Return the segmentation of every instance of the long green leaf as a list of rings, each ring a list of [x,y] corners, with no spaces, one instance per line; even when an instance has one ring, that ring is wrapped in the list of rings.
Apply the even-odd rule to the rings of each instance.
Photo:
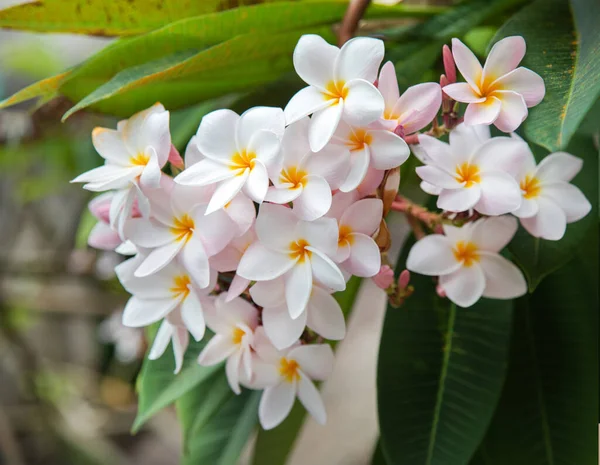
[[[527,276],[530,290],[533,291],[545,276],[561,267],[571,259],[573,251],[580,243],[586,235],[590,228],[594,226],[598,215],[598,150],[594,145],[592,137],[576,135],[566,149],[571,153],[582,158],[585,166],[572,182],[581,189],[592,204],[592,211],[583,219],[567,226],[567,231],[564,237],[559,241],[549,241],[533,237],[521,227],[512,241],[509,248]]]
[[[0,109],[34,98],[48,96],[56,93],[69,74],[69,71],[50,77],[37,82],[17,92],[11,96],[1,101],[0,102]]]
[[[591,231],[568,265],[547,277],[532,295],[520,299],[516,307],[510,363],[505,386],[494,418],[479,451],[470,465],[590,465],[598,463],[597,431],[598,411],[598,226]]]
[[[400,309],[388,307],[384,323],[379,354],[377,386],[381,444],[387,463],[396,465],[465,465],[476,450],[490,420],[500,394],[505,373],[512,315],[512,302],[483,299],[469,309],[458,308],[437,296],[432,278],[415,275],[412,281],[416,291]],[[402,269],[405,260],[401,258],[397,268]]]
[[[525,123],[525,133],[528,139],[553,151],[564,148],[569,142],[583,118],[600,94],[600,61],[597,54],[600,49],[600,36],[597,29],[600,19],[600,3],[596,1],[576,0],[572,1],[572,12],[566,0],[537,0],[511,18],[498,32],[496,40],[512,35],[522,35],[527,43],[528,52],[522,64],[539,73],[546,83],[546,95],[542,103],[530,110],[530,114]]]

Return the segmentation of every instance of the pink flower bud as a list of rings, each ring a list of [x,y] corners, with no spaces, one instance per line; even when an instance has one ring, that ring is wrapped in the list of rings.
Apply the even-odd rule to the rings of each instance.
[[[410,272],[406,269],[400,273],[400,275],[398,281],[398,288],[402,290],[406,289],[407,288],[410,281]]]
[[[443,74],[440,77],[440,85],[442,88],[449,84],[450,84],[447,77]]]
[[[455,83],[457,78],[456,73],[456,69],[454,59],[452,53],[450,49],[447,45],[443,45],[443,59],[445,74],[448,80],[448,83]]]
[[[111,202],[114,194],[110,193],[108,194],[103,194],[96,197],[91,200],[88,205],[88,209],[92,214],[95,217],[100,221],[107,224],[110,222],[109,215]]]
[[[373,282],[381,289],[386,289],[390,287],[393,283],[394,279],[394,273],[390,266],[386,265],[382,265],[378,274],[372,277]]]
[[[183,159],[174,145],[171,145],[171,148],[169,153],[168,160],[171,164],[177,168],[182,169],[184,168],[184,163]]]
[[[436,287],[436,293],[437,293],[439,297],[443,298],[447,298],[446,293],[440,285],[438,284]]]
[[[405,131],[403,126],[401,125],[399,125],[393,130],[394,134],[395,134],[402,138],[404,138],[405,134]]]

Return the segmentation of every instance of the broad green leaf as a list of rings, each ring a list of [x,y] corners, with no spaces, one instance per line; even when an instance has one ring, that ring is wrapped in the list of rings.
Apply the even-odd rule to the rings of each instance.
[[[136,386],[138,394],[138,412],[131,431],[136,433],[146,421],[163,408],[171,404],[187,392],[198,387],[210,379],[215,372],[224,368],[219,365],[208,367],[201,367],[195,360],[207,341],[203,340],[199,342],[191,341],[185,355],[182,369],[176,376],[174,372],[175,364],[171,344],[162,356],[156,360],[145,359],[140,373],[137,379]]]
[[[260,428],[255,447],[253,462],[254,465],[277,465],[284,464],[291,451],[306,416],[306,411],[299,401],[296,401],[290,413],[284,422],[274,429],[266,431]],[[344,313],[347,319],[352,309],[360,287],[361,279],[355,276],[350,279],[345,291],[334,294]]]
[[[522,64],[540,74],[546,84],[546,95],[542,103],[531,109],[525,124],[525,134],[529,140],[554,151],[566,147],[583,118],[600,94],[600,61],[597,56],[600,45],[600,35],[597,30],[600,19],[600,3],[596,1],[576,0],[571,2],[572,10],[566,0],[536,0],[512,17],[498,32],[496,40],[513,35],[521,35],[526,39],[528,51]]]
[[[545,276],[559,268],[571,259],[573,251],[594,225],[598,217],[598,151],[591,137],[577,135],[572,140],[566,151],[583,159],[584,166],[580,173],[575,177],[572,183],[580,188],[592,204],[592,211],[584,218],[578,222],[567,225],[566,235],[559,241],[550,241],[533,237],[521,227],[510,244],[509,249],[527,276],[530,290],[533,291]]]
[[[517,300],[509,366],[506,381],[497,410],[481,447],[470,465],[556,465],[560,464],[589,465],[598,463],[598,334],[598,229],[596,225],[592,230],[569,264],[546,278],[533,294]]]
[[[437,296],[433,279],[415,274],[411,281],[416,290],[401,308],[388,307],[383,329],[379,354],[377,386],[381,444],[387,463],[397,465],[465,465],[476,451],[490,420],[500,394],[505,375],[512,315],[512,302],[483,299],[468,309],[458,308]],[[404,267],[407,246],[398,264],[398,270]]]
[[[236,396],[230,389],[224,371],[211,378],[211,383],[204,383],[200,388],[189,391],[176,402],[177,410],[184,434],[183,465],[194,465],[207,463],[213,465],[234,465],[238,462],[239,456],[258,420],[257,414],[260,392],[244,390],[241,394]]]
[[[0,109],[37,97],[42,97],[51,95],[57,92],[60,86],[64,81],[68,75],[69,71],[41,80],[21,90],[4,100],[0,101]]]

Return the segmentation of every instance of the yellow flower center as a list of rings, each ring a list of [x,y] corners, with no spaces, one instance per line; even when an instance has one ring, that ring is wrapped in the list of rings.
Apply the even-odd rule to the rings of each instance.
[[[351,151],[359,150],[363,149],[365,145],[369,145],[372,141],[372,136],[366,130],[362,129],[355,129],[350,135],[346,144]]]
[[[241,171],[237,174],[241,176],[246,168],[253,169],[255,162],[256,154],[253,152],[248,152],[244,149],[239,152],[237,152],[232,156],[231,160],[232,164],[231,169],[234,170],[239,170]]]
[[[195,224],[193,219],[187,214],[185,214],[179,218],[175,217],[173,221],[174,226],[171,228],[171,232],[176,236],[176,241],[184,240],[188,240],[192,236]]]
[[[350,226],[346,225],[341,225],[339,229],[338,247],[339,246],[343,246],[347,243],[349,245],[353,244],[352,230]]]
[[[387,110],[386,108],[383,115],[384,119],[391,120],[397,120],[401,117],[399,116],[401,115],[393,113],[393,111],[391,110]]]
[[[337,81],[333,81],[333,80],[328,82],[326,86],[326,90],[323,94],[325,100],[339,100],[340,98],[345,99],[348,94],[348,90],[345,86],[345,81]]]
[[[473,242],[468,242],[458,241],[453,250],[454,255],[457,261],[462,262],[463,266],[468,267],[472,266],[474,263],[479,261],[480,257],[478,253],[478,248]]]
[[[237,327],[233,329],[232,340],[235,345],[240,344],[242,340],[244,335],[246,334],[244,330],[238,327]]]
[[[182,296],[186,298],[190,291],[188,286],[189,286],[191,282],[190,278],[186,275],[180,275],[174,277],[173,282],[173,286],[169,289],[174,295],[176,297]]]
[[[281,183],[288,183],[292,184],[292,190],[306,185],[306,180],[307,172],[303,170],[300,170],[296,167],[291,167],[282,170],[279,178]]]
[[[541,187],[539,179],[533,176],[527,175],[520,183],[520,187],[523,193],[524,198],[529,199],[537,197],[541,191]]]
[[[290,251],[289,256],[294,260],[298,259],[302,263],[306,257],[310,258],[312,253],[308,250],[306,250],[306,247],[311,245],[307,241],[303,239],[299,239],[299,240],[295,242],[291,242],[289,246]]]
[[[481,181],[479,174],[479,169],[477,165],[470,164],[466,162],[461,165],[457,165],[455,170],[456,174],[455,178],[458,182],[463,183],[464,181],[466,187],[468,188]]]
[[[134,156],[131,156],[129,161],[131,165],[136,166],[146,166],[150,158],[147,154],[143,153],[139,153]]]
[[[291,383],[296,380],[300,379],[299,368],[298,363],[294,360],[290,360],[284,357],[283,356],[280,360],[279,372],[287,382]]]

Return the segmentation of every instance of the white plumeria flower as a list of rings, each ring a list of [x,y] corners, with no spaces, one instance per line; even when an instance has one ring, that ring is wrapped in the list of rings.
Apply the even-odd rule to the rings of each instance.
[[[379,199],[369,198],[356,201],[356,193],[335,193],[332,207],[327,216],[335,218],[338,222],[338,246],[335,260],[343,270],[351,274],[362,277],[373,277],[379,272],[381,265],[381,256],[379,248],[371,236],[378,230],[382,219],[383,209],[383,202]]]
[[[304,35],[299,40],[293,55],[294,66],[297,73],[309,86],[299,91],[289,102],[284,111],[287,125],[291,124],[306,116],[312,115],[309,133],[309,142],[312,150],[317,153],[328,143],[342,118],[353,125],[366,125],[376,120],[382,115],[384,107],[383,98],[373,84],[377,77],[377,73],[384,55],[384,46],[381,40],[369,38],[354,38],[345,43],[341,49],[327,43],[322,37],[315,35]]]
[[[215,305],[206,312],[207,325],[215,334],[202,351],[198,358],[198,363],[203,366],[210,366],[220,363],[226,359],[226,375],[231,389],[237,394],[241,393],[240,380],[251,380],[253,375],[252,364],[252,346],[254,335],[254,331],[258,324],[258,311],[253,305],[238,297],[226,303],[225,294],[220,294],[215,301]]]
[[[207,208],[207,215],[223,207],[229,202],[243,189],[244,193],[253,200],[260,203],[264,200],[269,184],[267,168],[278,157],[280,150],[280,142],[284,132],[285,122],[282,110],[278,108],[256,107],[248,110],[240,116],[230,110],[217,110],[203,117],[195,139],[199,151],[205,158],[192,165],[177,176],[176,182],[183,185],[205,186],[218,183]]]
[[[186,268],[195,283],[202,288],[208,286],[210,273],[209,258],[222,250],[233,238],[236,228],[232,220],[222,209],[206,215],[207,205],[200,202],[206,202],[205,188],[197,188],[175,185],[169,197],[162,191],[153,192],[151,196],[153,217],[148,220],[140,218],[130,220],[127,225],[126,235],[136,246],[152,249],[135,272],[136,277],[145,277],[157,272],[173,260],[176,256],[180,257],[182,265]]]
[[[545,95],[545,87],[543,79],[536,73],[524,67],[517,67],[525,55],[526,45],[522,36],[511,36],[501,40],[493,46],[483,68],[473,53],[458,39],[452,39],[452,53],[457,67],[467,82],[450,84],[444,87],[443,91],[454,100],[468,104],[464,117],[465,123],[469,125],[484,124],[488,125],[493,124],[503,132],[514,132],[526,118],[528,114],[528,108],[539,104]]]
[[[314,220],[322,216],[328,211],[331,204],[331,191],[337,189],[348,173],[349,153],[345,147],[328,146],[316,154],[311,151],[308,141],[308,135],[310,119],[306,117],[287,127],[282,142],[282,156],[270,171],[274,186],[269,188],[265,200],[274,203],[285,204],[293,201],[293,212],[301,219],[308,221]]]
[[[376,170],[388,170],[398,167],[406,161],[410,154],[409,147],[403,139],[391,131],[378,128],[374,125],[367,127],[352,126],[342,121],[338,126],[336,131],[332,138],[331,145],[345,147],[350,150],[350,169],[346,178],[339,188],[342,192],[348,192],[356,189],[364,180],[370,167]]]
[[[175,365],[174,374],[180,373],[183,364],[183,360],[185,352],[189,344],[189,333],[182,321],[180,310],[175,310],[168,315],[161,324],[156,335],[148,356],[149,360],[156,360],[162,356],[171,341],[175,360]]]
[[[328,288],[338,291],[345,290],[345,281],[341,271],[331,258],[335,255],[337,248],[338,230],[336,220],[329,218],[320,218],[312,222],[300,221],[288,207],[271,204],[263,204],[258,215],[255,227],[258,240],[247,249],[240,262],[237,272],[243,278],[256,281],[269,281],[284,275],[286,301],[291,314],[294,319],[303,312],[309,300],[313,286],[313,278]]]
[[[405,135],[411,134],[422,129],[432,122],[441,106],[442,98],[441,86],[437,83],[423,83],[410,87],[400,96],[395,68],[392,62],[386,62],[379,73],[378,88],[384,99],[385,107],[381,122],[386,128],[393,130],[400,125]]]
[[[528,150],[522,166],[517,176],[517,180],[520,184],[523,197],[522,206],[512,214],[519,217],[522,225],[531,235],[548,240],[559,240],[564,236],[567,224],[575,222],[586,216],[591,210],[591,204],[578,187],[569,183],[582,169],[583,161],[579,158],[565,152],[556,152],[545,157],[537,167],[533,154]]]
[[[123,242],[117,231],[110,226],[109,210],[114,196],[114,192],[106,192],[92,199],[87,206],[89,210],[98,221],[91,231],[88,237],[88,245],[94,248],[105,250],[114,250]]]
[[[425,188],[429,192],[439,192],[437,207],[452,212],[462,212],[473,208],[481,214],[495,216],[516,211],[521,205],[521,191],[513,176],[521,165],[524,154],[527,149],[527,144],[519,139],[508,137],[494,137],[481,143],[482,138],[478,127],[461,124],[450,133],[449,144],[426,135],[419,135],[419,151],[427,166],[416,167],[416,171],[422,180],[437,189]]]
[[[294,403],[296,396],[308,411],[319,424],[326,424],[326,413],[323,401],[320,394],[312,381],[321,381],[326,379],[332,371],[334,358],[333,352],[330,346],[326,344],[312,345],[298,345],[279,352],[269,341],[261,326],[255,332],[253,346],[258,359],[254,367],[254,380],[247,386],[256,389],[264,388],[259,405],[259,419],[262,427],[266,430],[272,429],[281,423],[288,415]]]
[[[120,264],[115,269],[118,278],[123,286],[132,296],[127,303],[123,312],[123,325],[130,327],[144,327],[160,320],[176,310],[180,312],[182,322],[197,341],[201,340],[205,332],[205,321],[202,308],[207,304],[209,293],[214,289],[216,282],[216,273],[211,274],[211,283],[204,290],[194,284],[189,273],[176,262],[172,262],[150,277],[139,278],[134,275],[134,271],[144,259],[143,253],[139,255]]]
[[[327,339],[334,340],[340,340],[344,338],[346,331],[345,319],[341,308],[339,304],[329,291],[317,285],[313,285],[312,291],[305,310],[294,319],[290,314],[285,297],[285,285],[282,277],[271,281],[263,281],[255,283],[250,289],[250,294],[254,302],[263,308],[262,313],[262,322],[266,335],[278,350],[282,350],[296,343],[307,326],[318,334]]]
[[[526,282],[520,270],[511,262],[498,253],[511,241],[517,229],[517,221],[512,216],[499,217],[483,219],[465,225],[461,228],[445,225],[443,227],[445,235],[435,234],[427,236],[415,243],[409,253],[406,267],[411,271],[430,276],[439,276],[439,284],[451,301],[462,307],[470,307],[482,297],[501,299],[512,299],[525,294],[527,290]]]

